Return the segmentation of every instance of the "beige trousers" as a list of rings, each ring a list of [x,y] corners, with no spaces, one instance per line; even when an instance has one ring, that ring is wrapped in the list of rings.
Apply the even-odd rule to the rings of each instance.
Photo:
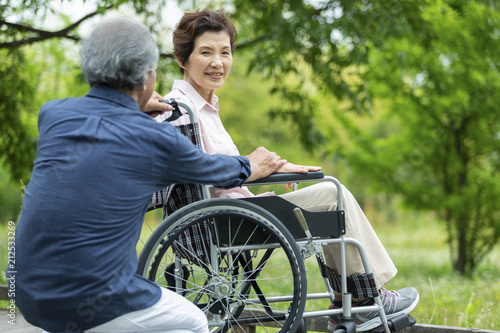
[[[361,208],[352,194],[347,188],[342,185],[343,197],[343,207],[345,212],[346,232],[345,236],[351,238],[358,240],[363,246],[367,254],[368,260],[373,272],[378,288],[382,287],[392,278],[396,275],[397,270],[388,254]],[[311,185],[297,191],[286,193],[279,196],[302,208],[309,211],[323,211],[336,210],[338,202],[337,189],[333,183],[328,182]],[[346,249],[346,264],[348,276],[365,273],[359,253],[354,245],[347,244]],[[323,247],[325,261],[328,266],[339,274],[340,270],[340,257],[338,244],[334,244]]]

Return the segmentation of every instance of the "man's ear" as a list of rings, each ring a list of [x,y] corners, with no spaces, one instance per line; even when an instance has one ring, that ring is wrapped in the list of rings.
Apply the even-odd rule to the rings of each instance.
[[[139,86],[135,89],[140,93],[142,93],[146,91],[147,89],[148,91],[148,85],[147,87],[146,82],[143,82],[145,83],[141,86]]]

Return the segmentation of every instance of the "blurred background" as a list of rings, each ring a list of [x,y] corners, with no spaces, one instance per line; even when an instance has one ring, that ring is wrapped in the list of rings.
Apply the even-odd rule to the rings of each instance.
[[[229,80],[217,94],[221,101],[221,118],[243,156],[262,145],[297,164],[321,165],[325,173],[335,176],[354,193],[398,267],[399,273],[387,289],[412,285],[421,291],[421,301],[414,314],[420,323],[500,329],[500,208],[498,204],[500,196],[500,4],[496,1],[308,0],[198,0],[128,1],[0,0],[0,190],[1,262],[0,283],[4,283],[7,252],[7,221],[16,221],[21,209],[24,186],[28,184],[36,150],[38,109],[48,100],[85,95],[89,88],[81,74],[78,51],[82,40],[97,22],[106,17],[120,15],[132,16],[145,23],[156,37],[161,53],[156,90],[163,95],[169,92],[174,79],[180,79],[181,75],[172,53],[172,31],[184,12],[205,8],[226,9],[238,29],[238,46]]]

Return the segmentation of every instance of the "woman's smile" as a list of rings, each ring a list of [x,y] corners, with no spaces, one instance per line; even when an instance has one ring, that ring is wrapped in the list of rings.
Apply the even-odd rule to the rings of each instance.
[[[211,78],[217,80],[222,79],[223,77],[223,73],[219,72],[206,72],[205,74]]]
[[[195,39],[193,50],[185,64],[180,64],[184,69],[184,80],[190,83],[206,101],[211,102],[215,90],[221,88],[224,84],[229,74],[232,64],[232,54],[230,38],[227,32],[223,31],[207,31]]]

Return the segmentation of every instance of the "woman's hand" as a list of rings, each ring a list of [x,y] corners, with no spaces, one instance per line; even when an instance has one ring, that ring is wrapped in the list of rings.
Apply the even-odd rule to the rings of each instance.
[[[296,165],[292,163],[286,163],[286,164],[274,172],[277,173],[306,173],[314,171],[320,171],[322,167],[316,166],[312,166]]]
[[[286,163],[285,165],[278,169],[275,173],[307,173],[311,171],[320,171],[322,167],[316,166],[312,166],[296,165],[292,163]],[[291,183],[289,184],[285,184],[284,188],[286,192],[288,189],[293,189],[293,184]]]

